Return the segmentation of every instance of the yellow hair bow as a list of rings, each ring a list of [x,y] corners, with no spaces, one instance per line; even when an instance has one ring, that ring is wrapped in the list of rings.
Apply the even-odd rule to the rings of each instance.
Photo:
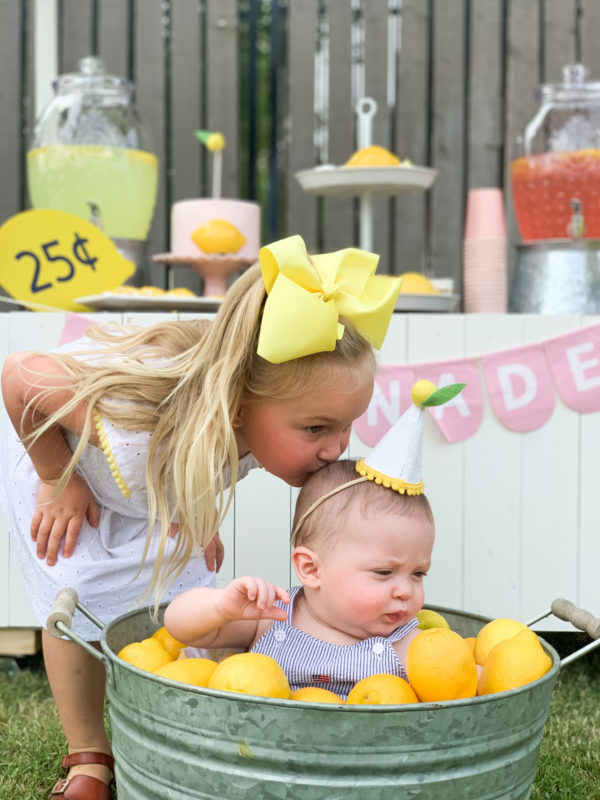
[[[261,248],[259,256],[262,273],[268,297],[265,303],[257,353],[272,363],[280,363],[315,353],[334,350],[338,339],[342,338],[345,328],[339,321],[340,316],[349,319],[366,340],[378,349],[383,342],[400,289],[401,279],[374,275],[379,258],[376,254],[354,248],[308,257],[303,239],[298,234]]]

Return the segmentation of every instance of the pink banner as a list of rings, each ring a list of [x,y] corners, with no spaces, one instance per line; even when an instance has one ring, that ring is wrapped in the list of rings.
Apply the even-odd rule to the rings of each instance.
[[[353,427],[355,432],[362,442],[369,446],[374,446],[411,404],[411,392],[415,379],[415,371],[412,366],[394,365],[380,365],[377,370],[373,395],[367,411],[355,421]]]
[[[59,346],[83,337],[87,329],[96,324],[96,321],[80,314],[76,314],[68,311],[65,316],[65,320],[59,342]]]
[[[560,397],[569,408],[581,413],[595,412],[600,410],[600,325],[593,325],[547,341],[544,346],[546,354]]]
[[[416,365],[416,380],[423,379],[431,380],[439,388],[455,383],[466,383],[464,390],[452,400],[442,406],[427,409],[447,440],[453,443],[467,439],[477,431],[482,421],[483,409],[480,377],[476,358],[465,358],[452,361]]]
[[[521,432],[535,430],[547,422],[553,413],[555,397],[550,373],[542,345],[532,345],[504,351],[481,357],[486,382],[492,406],[499,420],[510,430]]]

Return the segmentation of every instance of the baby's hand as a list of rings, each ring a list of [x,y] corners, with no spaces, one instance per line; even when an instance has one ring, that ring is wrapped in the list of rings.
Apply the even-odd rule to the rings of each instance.
[[[99,510],[87,483],[75,472],[60,496],[53,501],[55,486],[51,483],[42,482],[38,491],[36,508],[33,515],[31,525],[31,537],[37,544],[37,556],[42,559],[46,558],[48,565],[55,565],[61,542],[65,540],[62,556],[66,558],[72,555],[85,517],[92,527],[99,527]]]
[[[287,612],[275,605],[276,599],[286,603],[290,602],[289,594],[286,590],[260,578],[247,576],[234,579],[223,591],[221,602],[221,611],[226,618],[232,620],[242,620],[275,619],[283,621],[287,619]]]

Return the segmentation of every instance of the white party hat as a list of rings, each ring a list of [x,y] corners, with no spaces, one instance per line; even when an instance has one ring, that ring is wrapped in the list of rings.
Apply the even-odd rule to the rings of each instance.
[[[424,490],[422,475],[422,449],[425,411],[426,407],[443,405],[461,392],[466,384],[453,384],[438,389],[433,382],[426,380],[419,380],[414,385],[411,393],[412,405],[394,424],[369,455],[356,463],[356,470],[361,476],[403,494],[414,495],[422,494]]]

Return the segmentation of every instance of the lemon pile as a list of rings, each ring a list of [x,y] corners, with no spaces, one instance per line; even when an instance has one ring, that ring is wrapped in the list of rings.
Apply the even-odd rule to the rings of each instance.
[[[275,659],[259,653],[238,653],[228,656],[218,663],[211,659],[185,657],[182,643],[175,640],[163,626],[149,638],[126,645],[118,654],[120,658],[138,668],[181,683],[224,691],[278,699],[331,704],[389,705],[456,700],[511,690],[543,677],[551,668],[552,660],[544,650],[536,634],[522,623],[508,618],[498,618],[485,625],[475,637],[464,638],[451,629],[447,621],[441,614],[429,609],[422,609],[418,614],[420,632],[408,646],[406,669],[408,681],[394,675],[383,673],[369,676],[356,683],[345,701],[337,694],[321,687],[313,686],[291,691],[286,675]]]
[[[401,274],[402,282],[401,280],[400,292],[407,294],[439,294],[438,290],[433,285],[429,279],[423,274],[415,272],[406,272]]]

